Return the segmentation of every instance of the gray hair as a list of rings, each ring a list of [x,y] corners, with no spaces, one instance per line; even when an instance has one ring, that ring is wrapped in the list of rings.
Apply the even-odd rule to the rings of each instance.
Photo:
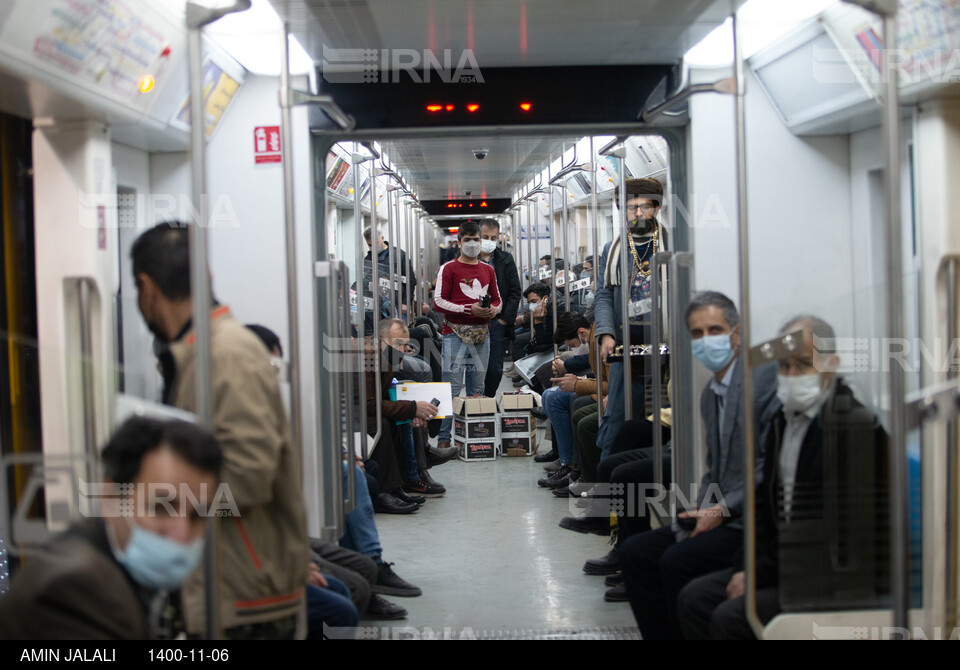
[[[378,334],[381,339],[387,338],[393,326],[398,324],[406,330],[406,324],[401,319],[395,318],[386,318],[380,320]]]
[[[693,313],[701,309],[712,306],[722,310],[723,318],[732,329],[739,325],[740,321],[738,310],[732,300],[722,293],[714,291],[704,291],[695,294],[686,308],[684,318],[689,327],[689,318]]]
[[[799,326],[808,329],[813,335],[815,349],[822,354],[835,354],[835,331],[828,323],[816,316],[807,314],[800,314],[789,319],[778,332],[782,335],[794,330]]]

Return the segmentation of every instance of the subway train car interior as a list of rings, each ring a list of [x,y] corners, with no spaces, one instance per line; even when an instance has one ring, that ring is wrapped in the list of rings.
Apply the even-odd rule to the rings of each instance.
[[[0,0],[0,334],[0,638],[12,640],[218,640],[217,655],[234,639],[959,639],[960,349],[960,177],[960,1],[944,0]]]

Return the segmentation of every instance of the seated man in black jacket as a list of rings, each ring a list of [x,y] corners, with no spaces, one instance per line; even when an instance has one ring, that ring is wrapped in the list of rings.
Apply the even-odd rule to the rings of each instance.
[[[764,625],[781,611],[783,577],[802,577],[803,598],[816,598],[818,592],[831,590],[835,582],[848,592],[855,589],[850,576],[841,575],[832,565],[827,517],[832,515],[844,530],[848,561],[863,556],[862,565],[872,573],[866,577],[867,600],[876,596],[875,585],[884,569],[874,556],[875,542],[854,540],[855,536],[876,538],[886,506],[882,495],[864,496],[866,491],[879,492],[885,482],[886,436],[874,414],[859,403],[836,372],[840,360],[833,352],[834,331],[827,323],[814,316],[797,316],[781,329],[781,334],[804,328],[804,346],[797,354],[780,362],[777,394],[783,406],[770,408],[774,427],[763,447],[764,474],[756,489],[756,596],[758,616]],[[676,603],[684,638],[755,639],[744,610],[744,557],[742,549],[734,557],[732,567],[694,580],[683,589]],[[857,485],[856,495],[844,495],[853,485],[850,478],[854,473],[868,483]],[[824,503],[835,494],[839,503],[832,506]]]

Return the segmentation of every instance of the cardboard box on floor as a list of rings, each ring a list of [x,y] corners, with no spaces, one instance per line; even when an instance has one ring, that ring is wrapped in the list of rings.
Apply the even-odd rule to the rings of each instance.
[[[467,398],[453,397],[454,421],[454,443],[458,448],[460,460],[469,461],[495,460],[500,442],[496,399],[481,396]]]
[[[530,413],[533,408],[537,407],[538,403],[534,395],[521,393],[502,393],[500,400],[500,413],[499,420],[501,452],[504,456],[520,457],[534,455],[538,448],[537,419]]]

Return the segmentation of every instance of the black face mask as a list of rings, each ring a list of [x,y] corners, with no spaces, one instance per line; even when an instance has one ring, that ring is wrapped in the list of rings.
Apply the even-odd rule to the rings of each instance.
[[[391,346],[387,346],[385,352],[385,356],[389,364],[396,367],[400,366],[403,360],[404,354]]]

